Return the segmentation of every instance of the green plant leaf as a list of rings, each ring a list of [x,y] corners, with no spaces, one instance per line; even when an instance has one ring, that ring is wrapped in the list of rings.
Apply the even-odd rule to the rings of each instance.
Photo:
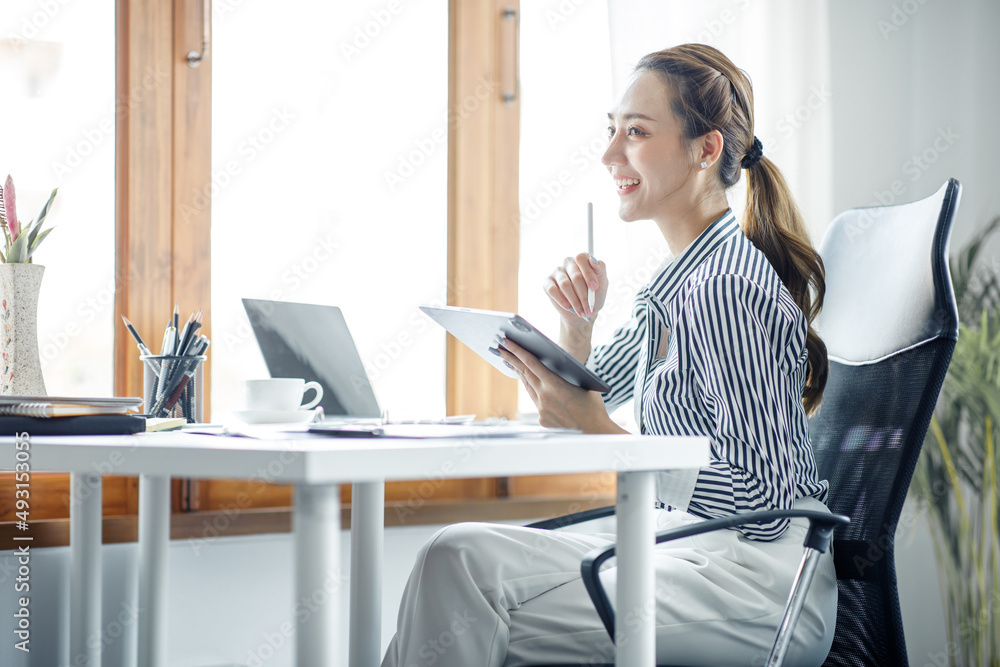
[[[961,321],[972,322],[985,306],[995,309],[1000,302],[1000,287],[997,283],[997,270],[991,266],[979,266],[980,254],[990,237],[1000,230],[1000,215],[988,222],[966,246],[951,258],[949,263]]]
[[[36,236],[32,235],[33,239],[28,249],[28,257],[30,258],[41,242],[55,227],[44,230],[42,233]]]
[[[1000,270],[995,263],[982,262],[987,240],[1000,229],[1000,216],[989,221],[965,247],[951,257],[950,265],[960,317],[959,334],[935,412],[915,471],[913,491],[926,509],[941,583],[948,639],[954,647],[953,665],[1000,665],[1000,614],[995,613],[1000,596],[1000,538],[997,531],[997,508],[1000,497],[997,481],[999,466],[996,453],[1000,438],[996,425],[1000,420]]]
[[[46,229],[39,234],[31,236],[32,240],[30,246],[33,249],[37,247],[41,242],[49,233],[55,229],[55,226],[50,228]]]
[[[10,246],[7,253],[7,263],[25,263],[28,258],[28,235],[24,234],[20,234]]]
[[[33,246],[36,238],[41,228],[40,223],[34,222],[24,231],[28,231],[28,241],[29,247]]]
[[[975,264],[980,252],[988,238],[1000,228],[1000,215],[986,224],[979,232],[958,254],[953,256],[950,262],[957,295],[964,295],[965,289],[971,276],[971,271]]]
[[[42,225],[42,224],[48,213],[55,197],[58,191],[58,187],[52,190],[52,191],[47,201],[33,223],[34,227],[31,233],[30,244],[34,246],[34,239]]]

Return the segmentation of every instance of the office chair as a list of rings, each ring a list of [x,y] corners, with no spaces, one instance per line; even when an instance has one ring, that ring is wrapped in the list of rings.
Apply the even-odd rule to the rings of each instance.
[[[830,372],[821,408],[809,421],[819,476],[830,484],[826,522],[811,521],[803,562],[832,535],[838,586],[838,611],[833,646],[823,666],[908,666],[894,567],[894,532],[958,334],[958,317],[948,264],[950,233],[962,186],[951,178],[933,196],[908,204],[847,210],[833,221],[820,248],[827,275],[826,300],[817,326],[830,354]],[[598,576],[600,567],[613,553],[613,547],[588,553],[581,567],[586,587],[612,639],[615,618]],[[693,527],[708,530],[764,519],[751,513],[660,532],[657,542],[691,535]],[[613,506],[534,523],[531,527],[553,529],[613,514]],[[794,628],[796,599],[809,587],[797,578],[768,664],[780,664],[777,645],[787,624]]]

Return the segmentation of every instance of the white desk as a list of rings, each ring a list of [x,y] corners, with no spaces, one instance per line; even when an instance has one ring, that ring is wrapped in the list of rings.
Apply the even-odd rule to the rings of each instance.
[[[263,477],[269,481],[294,484],[295,601],[328,589],[334,601],[318,607],[308,621],[296,626],[296,663],[299,667],[344,665],[346,659],[338,638],[336,591],[342,581],[339,560],[340,518],[340,483],[353,483],[349,666],[374,667],[380,663],[382,537],[385,481],[614,471],[618,473],[618,609],[648,614],[653,608],[652,526],[654,470],[706,466],[710,451],[707,438],[612,436],[407,440],[343,439],[291,435],[285,440],[257,440],[176,433],[154,433],[135,436],[31,437],[31,471],[71,471],[71,560],[71,656],[88,655],[91,665],[100,665],[100,646],[90,646],[86,638],[99,635],[101,600],[101,474],[140,475],[139,538],[139,661],[145,667],[167,666],[166,617],[169,529],[169,481],[171,477],[248,479]],[[618,626],[623,635],[617,655],[618,665],[654,665],[654,624],[632,623]],[[0,469],[14,470],[13,438],[2,438]]]

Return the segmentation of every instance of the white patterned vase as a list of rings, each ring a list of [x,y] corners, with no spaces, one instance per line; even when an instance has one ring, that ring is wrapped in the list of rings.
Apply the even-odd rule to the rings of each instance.
[[[46,392],[41,369],[37,332],[37,313],[39,292],[45,267],[37,264],[13,263],[0,263],[0,371],[0,395],[46,396]]]

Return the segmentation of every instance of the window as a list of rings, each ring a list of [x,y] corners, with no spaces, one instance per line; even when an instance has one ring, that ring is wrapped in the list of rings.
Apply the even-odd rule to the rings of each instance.
[[[56,228],[34,257],[34,262],[45,266],[38,315],[39,352],[47,389],[50,395],[102,396],[111,394],[114,308],[115,104],[114,3],[91,7],[69,3],[42,3],[26,0],[6,1],[0,43],[0,76],[4,82],[4,129],[0,132],[1,180],[10,172],[15,184],[19,218],[25,222],[35,217],[54,187],[60,188],[45,226]]]
[[[47,25],[65,30],[66,50],[77,30],[87,36],[87,57],[73,60],[70,81],[88,81],[82,92],[56,92],[65,75],[26,79],[59,101],[52,110],[26,106],[19,118],[51,133],[64,113],[93,115],[58,143],[88,158],[67,173],[57,205],[75,204],[73,250],[87,249],[87,263],[107,262],[107,272],[92,271],[75,282],[61,320],[42,324],[42,338],[71,342],[53,355],[63,392],[108,394],[112,337],[115,393],[141,395],[141,367],[134,344],[114,320],[121,311],[152,337],[176,301],[184,313],[204,306],[209,314],[211,411],[219,416],[239,408],[240,379],[266,374],[238,298],[245,296],[333,304],[343,308],[380,401],[397,418],[446,414],[444,410],[513,415],[516,386],[469,352],[445,341],[445,333],[415,310],[422,303],[455,303],[501,309],[516,308],[516,286],[509,280],[517,261],[517,155],[520,103],[502,104],[500,95],[513,87],[516,35],[508,8],[519,4],[455,0],[426,7],[372,1],[333,8],[297,0],[274,13],[245,3],[213,3],[213,40],[201,68],[188,68],[182,55],[201,44],[202,18],[198,2],[144,3],[122,0],[120,12],[89,13],[79,18],[64,5]],[[422,506],[420,521],[461,521],[472,499],[482,499],[480,519],[566,513],[563,500],[490,502],[509,493],[503,479],[436,481],[428,498],[426,480],[387,486],[387,499]],[[175,529],[198,536],[211,518],[194,511],[223,512],[247,485],[238,481],[174,481]],[[136,479],[104,477],[105,541],[135,540]],[[39,546],[66,543],[68,475],[34,475],[32,493],[55,519]],[[288,529],[287,510],[266,510],[246,527],[231,527],[227,534]],[[7,153],[27,155],[28,182],[62,156],[35,155],[36,139]],[[251,498],[253,507],[287,507],[289,489],[271,485]],[[97,321],[80,333],[68,333],[64,319],[71,314]],[[0,44],[0,68],[18,65],[8,45]],[[29,22],[37,5],[20,0]],[[101,87],[97,72],[107,73],[106,90]]]
[[[664,240],[654,226],[624,224],[618,217],[618,199],[601,159],[608,143],[606,114],[617,101],[613,98],[607,7],[604,3],[591,3],[577,7],[570,17],[545,6],[526,6],[522,22],[522,62],[545,62],[548,66],[522,68],[522,134],[520,158],[521,254],[519,278],[519,311],[534,324],[555,338],[559,329],[559,317],[541,288],[542,280],[567,257],[587,250],[586,202],[594,203],[595,256],[608,264],[610,282],[608,299],[595,324],[594,343],[600,343],[629,318],[634,295],[666,256]],[[622,408],[614,417],[625,425],[630,424],[630,408]],[[534,407],[522,389],[519,407],[529,413]]]
[[[104,396],[112,394],[115,304],[115,122],[121,108],[115,101],[115,4],[38,3],[32,0],[7,0],[0,27],[0,80],[4,81],[3,127],[0,131],[1,180],[10,172],[14,181],[19,218],[26,223],[37,215],[53,187],[60,188],[45,226],[56,228],[34,256],[34,262],[46,266],[39,299],[38,322],[39,353],[47,390],[50,395]],[[39,474],[32,477],[33,518],[67,517],[68,474]],[[109,515],[123,515],[129,510],[130,484],[128,478],[110,477],[105,480],[105,512]],[[0,522],[12,520],[14,511],[12,473],[0,473]]]
[[[447,4],[437,3],[422,7],[376,1],[330,5],[296,0],[275,8],[246,3],[226,14],[217,11],[214,27],[213,114],[213,174],[219,183],[212,198],[213,414],[241,409],[240,379],[268,375],[239,300],[248,297],[336,305],[342,309],[383,409],[391,409],[393,418],[444,415],[444,333],[416,311],[418,305],[447,299]],[[261,34],[274,35],[276,48],[261,48]]]
[[[447,304],[448,6],[442,2],[419,8],[376,0],[348,5],[318,5],[307,0],[296,0],[275,13],[271,7],[248,5],[215,14],[212,131],[214,193],[212,199],[212,402],[214,419],[241,408],[241,379],[268,375],[239,298],[243,297],[335,305],[342,309],[381,406],[394,419],[445,415],[445,333],[416,309],[423,303]],[[250,497],[254,507],[289,505],[289,491],[242,481],[198,482],[196,509],[213,510]],[[282,35],[280,52],[260,48],[261,34]],[[408,499],[410,485],[389,485],[388,498]],[[463,494],[463,482],[436,491],[437,498]]]
[[[594,342],[598,344],[629,318],[634,294],[664,257],[662,237],[652,225],[626,225],[617,216],[618,199],[601,159],[608,143],[606,115],[613,103],[607,4],[589,3],[576,7],[570,16],[549,5],[525,4],[522,8],[521,36],[522,62],[543,63],[547,66],[521,68],[522,132],[520,147],[520,197],[521,231],[518,311],[553,339],[559,335],[559,317],[541,287],[544,278],[567,257],[587,250],[586,203],[594,202],[595,256],[608,264],[610,282],[607,301],[595,325]],[[601,496],[614,494],[613,474],[517,478],[509,483],[511,495]],[[633,423],[630,404],[617,411],[612,417],[627,429]],[[522,386],[519,393],[519,409],[527,414],[536,410]]]

